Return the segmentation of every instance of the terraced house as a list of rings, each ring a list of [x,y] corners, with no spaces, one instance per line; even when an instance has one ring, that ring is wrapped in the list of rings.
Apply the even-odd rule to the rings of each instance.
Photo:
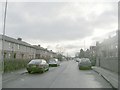
[[[43,56],[51,56],[52,57],[54,52],[50,52],[50,51],[39,46],[40,45],[36,46],[34,44],[34,46],[26,42],[22,41],[22,38],[15,39],[7,36],[4,36],[4,58],[7,59],[28,59],[41,58]],[[2,41],[3,41],[2,35],[0,35],[0,40],[1,44],[2,45]],[[3,47],[1,45],[1,48]],[[1,54],[2,56],[2,51]],[[56,53],[55,55],[57,55]]]
[[[39,58],[37,59],[42,58],[46,58],[47,59],[52,58],[56,58],[57,57],[57,53],[53,52],[52,50],[48,50],[44,48],[39,45],[37,46],[38,45],[34,45],[34,46],[36,50],[36,58]]]

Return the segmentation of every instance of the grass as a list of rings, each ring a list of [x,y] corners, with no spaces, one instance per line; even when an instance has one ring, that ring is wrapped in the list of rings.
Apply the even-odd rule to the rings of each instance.
[[[26,68],[27,63],[31,60],[21,60],[17,59],[15,60],[5,60],[4,63],[4,72],[9,72],[21,69]]]

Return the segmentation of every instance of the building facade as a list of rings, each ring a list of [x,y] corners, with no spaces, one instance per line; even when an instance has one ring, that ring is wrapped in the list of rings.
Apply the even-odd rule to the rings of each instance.
[[[21,40],[23,39],[20,38],[16,39],[6,36],[4,36],[4,54],[3,54],[2,49],[3,36],[1,35],[0,34],[1,49],[1,55],[3,55],[4,55],[4,59],[33,59],[38,58],[49,57],[47,56],[51,57],[55,54],[52,54],[55,52],[52,52],[39,46],[38,44],[38,46],[32,45]]]

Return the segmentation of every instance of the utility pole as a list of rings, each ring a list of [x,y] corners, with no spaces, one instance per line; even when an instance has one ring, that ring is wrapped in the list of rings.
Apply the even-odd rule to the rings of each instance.
[[[3,30],[2,41],[3,39],[2,44],[2,69],[4,73],[4,49],[5,37],[5,33],[6,25],[6,21],[7,9],[7,0],[6,1],[5,5],[4,16],[3,26]]]
[[[4,24],[3,29],[3,35],[5,35],[6,24],[6,20],[7,10],[7,0],[6,1],[5,5],[4,18],[4,22],[3,26]]]
[[[85,39],[84,41],[84,52],[85,50]]]

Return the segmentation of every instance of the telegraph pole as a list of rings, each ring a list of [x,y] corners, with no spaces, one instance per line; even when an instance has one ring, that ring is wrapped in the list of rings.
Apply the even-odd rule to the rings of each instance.
[[[4,73],[4,49],[5,37],[5,33],[6,25],[6,21],[7,9],[7,0],[6,0],[5,4],[4,15],[3,28],[3,30],[2,41],[3,39],[2,44],[2,58],[3,56],[2,63],[2,69]]]

